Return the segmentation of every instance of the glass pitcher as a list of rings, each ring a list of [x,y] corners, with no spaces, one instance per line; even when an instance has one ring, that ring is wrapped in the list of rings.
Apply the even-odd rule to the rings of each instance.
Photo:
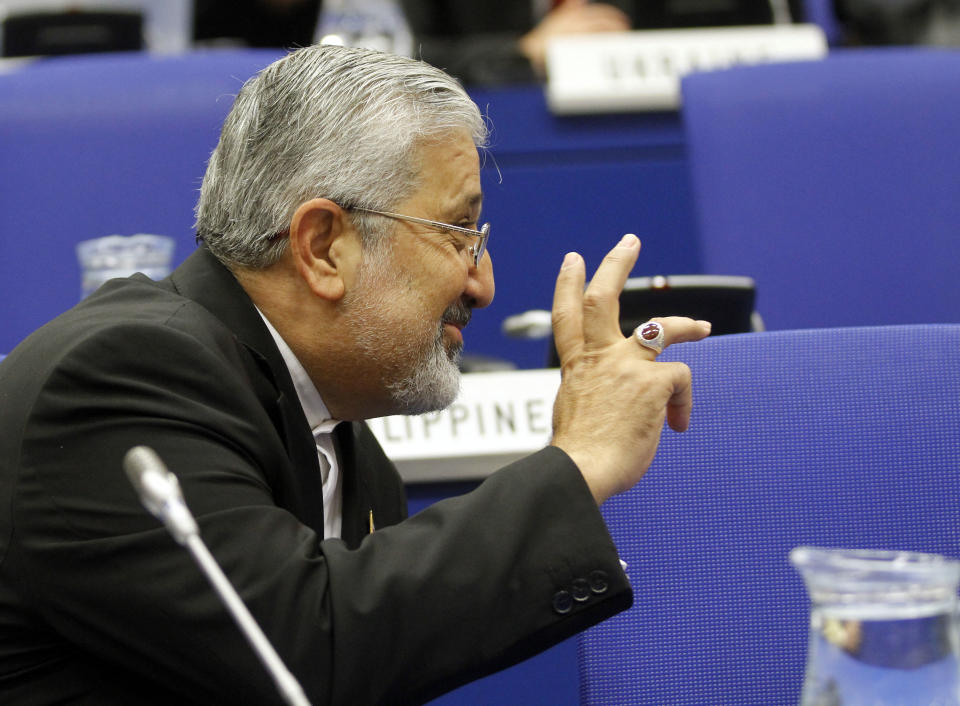
[[[958,642],[957,593],[960,582],[960,561],[936,555],[907,552],[799,547],[791,551],[790,560],[803,576],[811,601],[808,659],[800,706],[960,706],[960,646]]]
[[[88,296],[107,280],[118,277],[126,277],[136,272],[140,272],[155,280],[161,279],[169,274],[175,245],[174,239],[168,236],[149,234],[136,234],[131,236],[111,235],[80,242],[76,247],[77,256],[82,270],[82,298]]]

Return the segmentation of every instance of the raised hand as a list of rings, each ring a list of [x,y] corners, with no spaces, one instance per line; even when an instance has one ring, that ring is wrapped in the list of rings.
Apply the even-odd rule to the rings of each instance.
[[[578,465],[598,504],[635,484],[649,467],[659,442],[664,419],[678,432],[688,427],[691,407],[690,369],[678,362],[656,362],[657,350],[641,345],[635,336],[624,337],[619,326],[619,295],[639,255],[640,241],[633,235],[627,235],[607,254],[585,291],[585,264],[577,253],[568,253],[558,275],[552,311],[554,338],[561,363],[562,381],[554,407],[552,444],[564,450]],[[699,340],[710,334],[710,323],[682,317],[653,319],[663,327],[664,347],[673,343]]]

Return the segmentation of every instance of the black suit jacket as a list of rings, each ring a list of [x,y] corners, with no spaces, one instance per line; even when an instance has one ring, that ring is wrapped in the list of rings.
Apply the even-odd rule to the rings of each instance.
[[[446,500],[407,520],[401,480],[365,424],[341,424],[335,435],[344,478],[343,540],[322,540],[322,498],[315,445],[282,358],[252,303],[227,269],[201,247],[169,278],[157,284],[140,275],[111,283],[28,338],[0,366],[0,702],[8,704],[278,703],[274,686],[186,551],[144,511],[121,470],[122,456],[135,444],[151,445],[179,477],[187,503],[199,521],[202,537],[314,704],[417,703],[535,653],[628,606],[631,595],[607,531],[579,472],[566,455],[552,447],[493,475],[471,494]],[[371,509],[379,529],[366,535]]]

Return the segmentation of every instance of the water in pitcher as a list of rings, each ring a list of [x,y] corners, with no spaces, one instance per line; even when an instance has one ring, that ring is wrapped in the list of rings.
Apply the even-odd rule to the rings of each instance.
[[[790,557],[803,574],[812,600],[807,667],[801,706],[960,706],[960,647],[958,643],[957,586],[960,581],[960,563],[943,557],[915,553],[829,550],[805,547],[796,549]]]

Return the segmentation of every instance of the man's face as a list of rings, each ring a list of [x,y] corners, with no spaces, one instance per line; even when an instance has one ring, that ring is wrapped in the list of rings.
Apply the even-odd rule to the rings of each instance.
[[[477,240],[468,235],[443,232],[429,226],[394,219],[388,244],[377,252],[367,252],[353,285],[343,300],[343,314],[353,332],[359,355],[370,362],[389,397],[390,413],[414,414],[444,408],[454,400],[459,388],[458,358],[463,347],[463,327],[468,323],[472,309],[489,305],[495,291],[490,256],[485,254],[477,268],[467,250]],[[476,229],[480,213],[481,197],[478,153],[469,135],[457,133],[455,137],[423,146],[419,152],[421,163],[421,185],[415,194],[392,209],[398,213]]]

